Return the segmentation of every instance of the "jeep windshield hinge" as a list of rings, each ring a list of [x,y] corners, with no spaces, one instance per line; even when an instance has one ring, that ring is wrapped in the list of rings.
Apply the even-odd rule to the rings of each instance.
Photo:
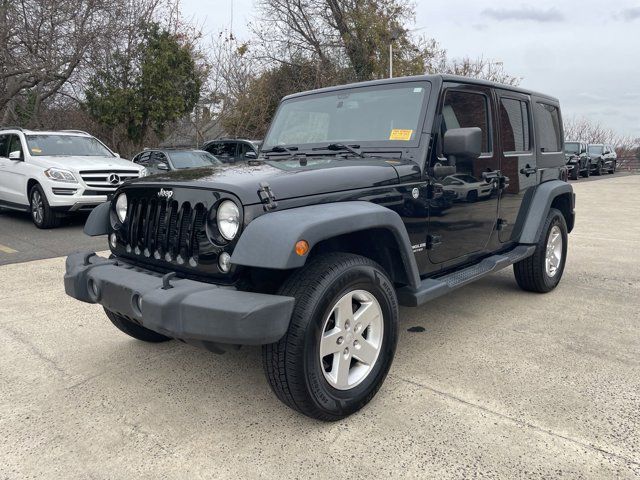
[[[277,206],[276,197],[272,191],[270,185],[266,182],[260,182],[260,188],[258,191],[258,195],[261,201],[264,205],[263,207],[265,211],[274,210]]]
[[[439,235],[428,235],[427,237],[426,246],[427,250],[430,250],[435,248],[441,245],[442,241],[441,236]]]

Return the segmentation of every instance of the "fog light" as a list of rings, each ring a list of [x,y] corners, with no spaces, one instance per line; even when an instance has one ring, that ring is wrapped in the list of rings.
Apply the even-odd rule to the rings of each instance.
[[[219,259],[219,267],[222,272],[225,273],[229,272],[231,265],[230,259],[231,257],[229,253],[225,252],[224,252],[220,254]]]
[[[111,248],[114,249],[116,249],[117,245],[117,239],[115,233],[111,233],[109,239]]]

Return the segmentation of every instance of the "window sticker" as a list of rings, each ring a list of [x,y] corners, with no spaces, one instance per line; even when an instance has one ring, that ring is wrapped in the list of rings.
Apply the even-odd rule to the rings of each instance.
[[[410,141],[413,133],[413,130],[409,129],[392,129],[391,134],[390,132],[389,140],[391,140]]]
[[[32,147],[31,149],[32,153],[42,153],[42,150],[40,148],[36,147]]]

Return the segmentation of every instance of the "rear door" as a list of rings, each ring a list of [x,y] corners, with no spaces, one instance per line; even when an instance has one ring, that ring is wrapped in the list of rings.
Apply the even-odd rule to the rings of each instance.
[[[537,164],[534,152],[534,136],[530,96],[504,90],[498,90],[498,116],[500,144],[500,170],[505,177],[504,186],[500,194],[498,229],[500,242],[504,243],[516,240],[519,236],[522,221],[525,213],[523,209],[529,204],[524,199],[531,195],[537,184]]]

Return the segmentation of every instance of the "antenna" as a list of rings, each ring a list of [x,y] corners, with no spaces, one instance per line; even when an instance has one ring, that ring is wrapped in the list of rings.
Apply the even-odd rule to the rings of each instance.
[[[232,40],[233,38],[233,6],[234,0],[230,0],[230,36]]]

